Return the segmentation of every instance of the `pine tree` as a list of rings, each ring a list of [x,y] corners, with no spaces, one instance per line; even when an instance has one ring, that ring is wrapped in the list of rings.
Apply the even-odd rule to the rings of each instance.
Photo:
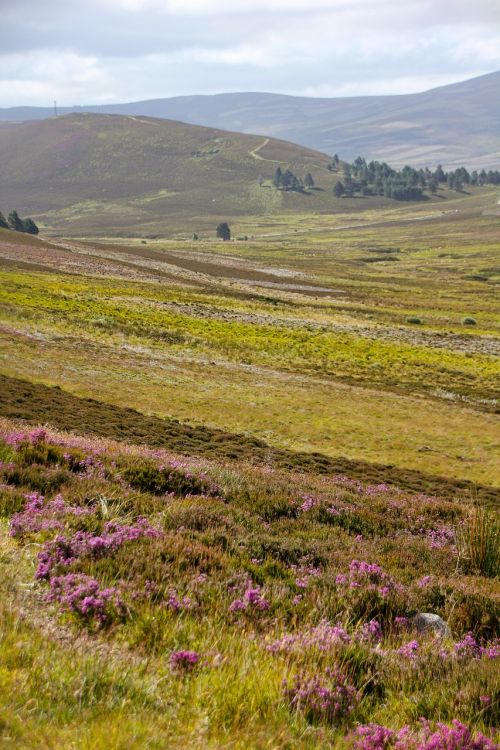
[[[35,222],[30,218],[26,218],[23,222],[23,231],[30,234],[34,234],[35,235],[39,233],[39,229]]]
[[[230,240],[231,236],[230,228],[227,222],[223,222],[218,225],[216,230],[216,234],[217,238],[222,239],[224,242]]]
[[[24,230],[24,224],[22,220],[19,216],[17,211],[14,210],[9,213],[8,218],[8,224],[10,228],[16,231],[23,232]]]
[[[280,167],[278,166],[275,172],[275,174],[273,178],[273,184],[275,188],[279,189],[282,185],[282,171]]]
[[[344,195],[345,189],[343,184],[341,181],[337,181],[337,182],[333,188],[333,194],[338,198],[342,197],[343,193]]]
[[[8,228],[9,226],[2,212],[0,210],[0,228]]]
[[[313,188],[315,184],[314,180],[311,174],[307,173],[304,180],[304,185],[309,189]]]

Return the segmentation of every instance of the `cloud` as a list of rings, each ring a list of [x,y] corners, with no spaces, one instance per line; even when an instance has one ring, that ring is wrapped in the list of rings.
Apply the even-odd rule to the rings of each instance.
[[[349,95],[415,91],[500,69],[500,0],[398,0],[307,0],[232,0],[230,8],[225,0],[91,0],[78,4],[62,0],[0,0],[4,30],[0,60],[0,106],[23,104],[46,104],[55,98],[63,104],[114,102],[193,93],[212,93],[224,91],[266,90],[300,94]]]

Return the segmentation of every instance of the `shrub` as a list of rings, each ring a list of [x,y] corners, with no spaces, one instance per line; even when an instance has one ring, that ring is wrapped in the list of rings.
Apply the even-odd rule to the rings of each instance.
[[[143,465],[127,468],[123,474],[123,478],[135,489],[157,495],[171,493],[179,496],[194,495],[203,495],[214,496],[218,494],[218,488],[212,483],[196,476],[189,471],[170,466],[159,469],[152,465]]]
[[[418,325],[423,323],[422,319],[416,316],[409,316],[407,319],[407,323],[413,324],[417,324]]]
[[[464,317],[462,320],[462,325],[467,326],[474,326],[476,325],[476,321],[474,318],[470,317]]]

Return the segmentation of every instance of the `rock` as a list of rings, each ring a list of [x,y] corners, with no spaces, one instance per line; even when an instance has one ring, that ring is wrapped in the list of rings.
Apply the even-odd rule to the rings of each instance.
[[[440,638],[451,637],[451,632],[448,625],[439,615],[432,613],[417,613],[413,619],[413,624],[418,632],[426,632],[432,629]]]

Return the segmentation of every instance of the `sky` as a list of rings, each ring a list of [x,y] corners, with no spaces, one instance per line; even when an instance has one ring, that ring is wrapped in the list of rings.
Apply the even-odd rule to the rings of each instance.
[[[412,93],[458,81],[500,69],[500,0],[33,0],[31,0],[0,0],[2,31],[0,42],[0,107],[23,105],[51,106],[56,99],[59,106],[111,103],[182,95],[245,91],[265,91],[308,96],[343,96]]]

